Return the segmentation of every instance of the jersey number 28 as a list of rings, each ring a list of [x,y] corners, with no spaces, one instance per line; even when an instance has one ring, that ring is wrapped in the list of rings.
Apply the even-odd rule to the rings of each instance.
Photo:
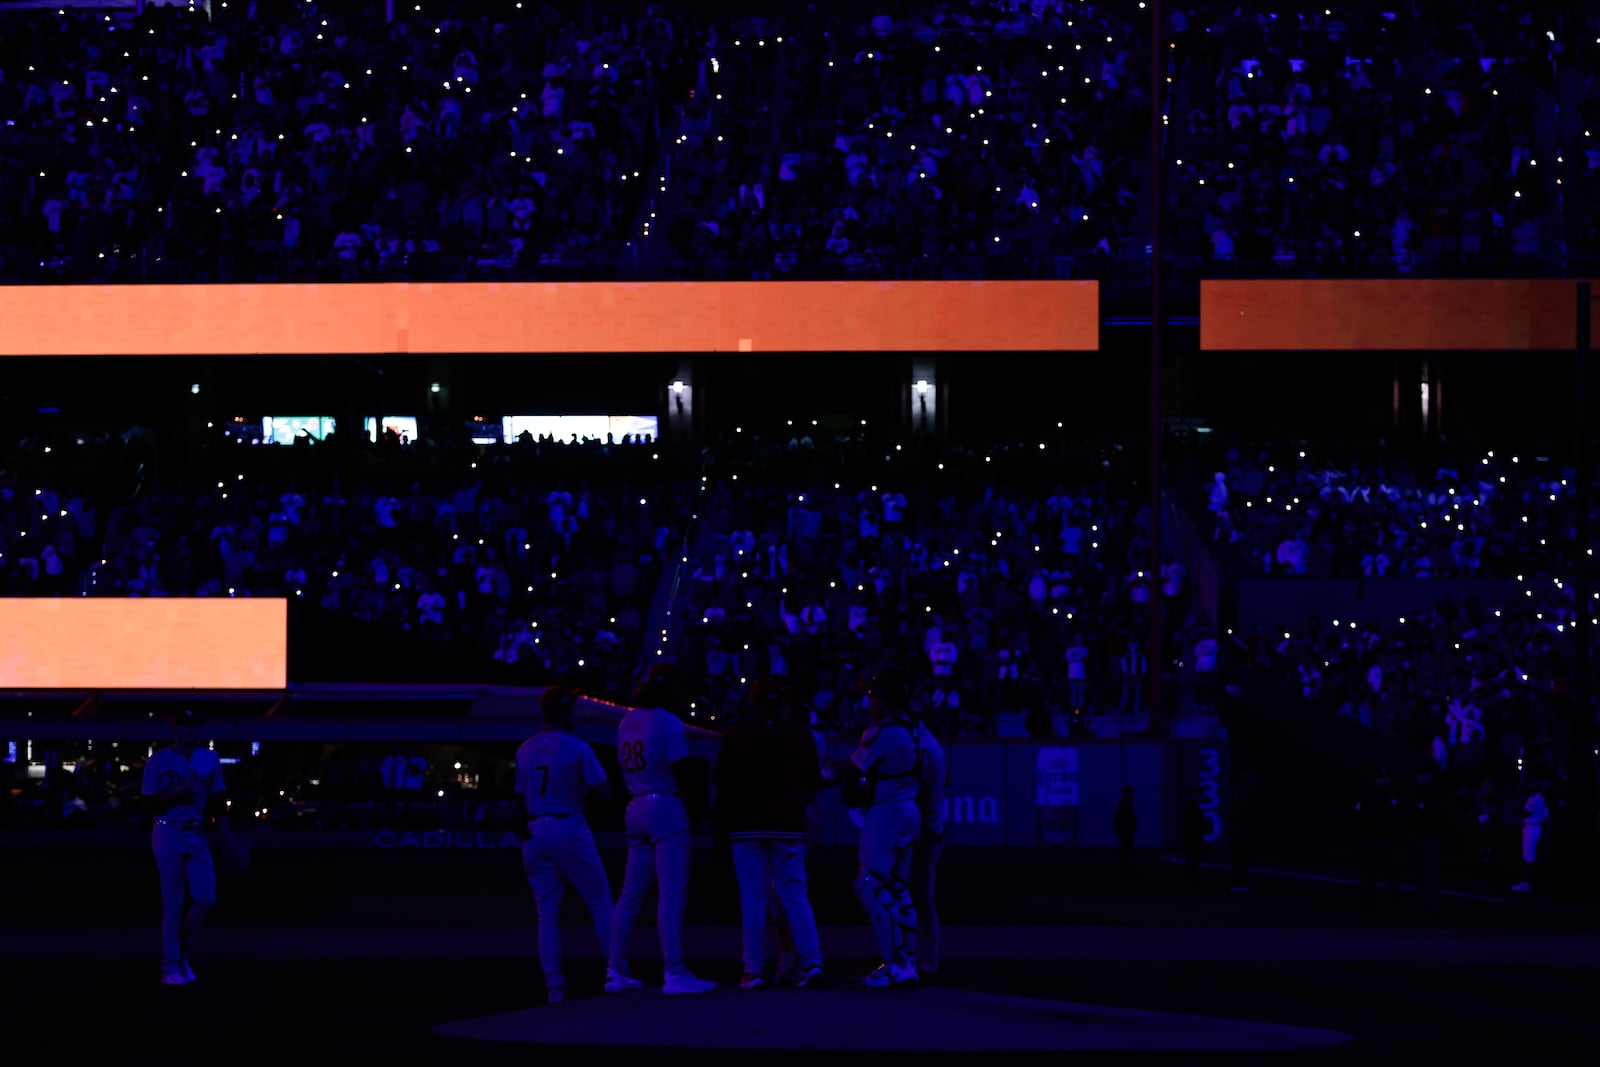
[[[642,740],[627,742],[623,742],[620,748],[621,763],[625,771],[636,773],[645,771],[646,765]]]

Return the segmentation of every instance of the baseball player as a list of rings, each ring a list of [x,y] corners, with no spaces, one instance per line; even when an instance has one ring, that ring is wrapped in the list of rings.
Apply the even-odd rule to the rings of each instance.
[[[1524,816],[1521,836],[1523,868],[1524,876],[1522,881],[1511,887],[1514,892],[1533,892],[1533,880],[1539,845],[1549,816],[1549,810],[1544,794],[1545,783],[1538,779],[1530,790],[1524,805]]]
[[[920,782],[920,728],[905,716],[906,684],[898,668],[880,668],[868,681],[868,710],[872,720],[851,758],[825,771],[825,781],[839,781],[858,775],[863,794],[864,821],[859,844],[859,863],[855,889],[879,942],[881,964],[862,980],[869,987],[912,984],[919,980],[915,946],[917,918],[909,883],[914,845],[922,829],[922,816],[917,804]]]
[[[681,796],[679,777],[688,756],[684,724],[666,707],[679,705],[677,676],[669,665],[656,665],[635,692],[635,708],[624,717],[618,729],[618,753],[630,799],[625,815],[625,827],[629,848],[623,887],[614,912],[606,992],[619,992],[642,987],[643,983],[631,976],[626,947],[644,898],[653,883],[659,883],[657,922],[664,962],[666,996],[712,992],[717,983],[693,976],[682,959],[682,929],[687,900],[691,843],[689,817]]]
[[[144,766],[141,795],[153,817],[152,845],[160,879],[163,907],[161,932],[162,952],[161,985],[182,986],[197,981],[189,961],[193,940],[216,901],[216,874],[204,828],[214,819],[231,851],[235,847],[226,807],[225,786],[218,756],[197,742],[201,720],[193,711],[181,711],[172,718],[173,744],[152,754]]]
[[[524,799],[529,837],[523,844],[523,865],[537,904],[540,963],[545,976],[548,1003],[558,1004],[564,1001],[565,978],[562,972],[559,922],[564,877],[572,882],[593,918],[603,957],[609,952],[612,912],[609,883],[583,810],[585,798],[591,792],[608,799],[607,776],[590,745],[572,735],[577,689],[552,686],[541,696],[542,730],[521,745],[516,756],[516,790]]]
[[[946,836],[946,802],[948,783],[947,761],[942,747],[927,724],[923,721],[918,739],[920,755],[917,804],[921,817],[921,829],[913,854],[910,879],[911,892],[917,919],[916,945],[919,980],[925,983],[938,981],[940,928],[935,896],[936,869]]]
[[[727,731],[712,775],[728,822],[741,900],[744,968],[740,988],[757,989],[767,986],[765,939],[770,895],[776,895],[794,956],[793,970],[785,972],[780,962],[779,982],[805,988],[818,984],[823,977],[821,949],[814,914],[807,893],[805,842],[807,810],[821,782],[817,746],[808,729],[793,721],[787,702],[768,679],[757,679],[751,689],[751,715]]]

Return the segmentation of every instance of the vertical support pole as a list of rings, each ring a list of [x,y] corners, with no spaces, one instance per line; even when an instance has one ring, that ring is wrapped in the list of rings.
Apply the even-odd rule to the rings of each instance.
[[[1150,138],[1151,228],[1150,265],[1151,323],[1149,381],[1149,509],[1147,538],[1149,547],[1149,621],[1147,693],[1151,732],[1158,735],[1165,733],[1165,710],[1163,702],[1163,682],[1167,660],[1162,620],[1161,551],[1161,347],[1163,328],[1162,303],[1162,148],[1163,120],[1161,26],[1161,0],[1151,0]]]
[[[1583,282],[1577,286],[1576,391],[1575,429],[1576,435],[1576,538],[1578,549],[1574,588],[1576,603],[1572,718],[1568,730],[1570,739],[1568,775],[1576,793],[1577,817],[1590,835],[1594,827],[1597,762],[1591,692],[1592,686],[1591,651],[1597,640],[1591,576],[1594,561],[1588,554],[1591,538],[1591,476],[1587,420],[1588,382],[1588,361],[1591,345],[1593,296],[1591,283]]]

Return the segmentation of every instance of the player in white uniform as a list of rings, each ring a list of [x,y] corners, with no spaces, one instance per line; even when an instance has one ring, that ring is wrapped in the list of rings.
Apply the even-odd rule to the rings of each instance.
[[[848,761],[832,767],[825,776],[837,781],[857,774],[864,790],[864,819],[859,846],[859,864],[855,890],[877,935],[882,964],[862,980],[870,987],[911,984],[919,980],[915,944],[917,919],[909,882],[915,843],[922,829],[922,816],[917,804],[920,782],[919,727],[905,717],[906,687],[901,672],[891,667],[878,670],[868,684],[868,709],[873,721]]]
[[[231,851],[234,843],[226,810],[225,787],[220,762],[214,751],[198,746],[199,718],[192,711],[180,712],[172,718],[174,744],[153,753],[144,766],[141,793],[153,816],[152,845],[160,880],[163,907],[161,931],[162,954],[161,985],[184,986],[197,980],[189,962],[194,938],[216,900],[216,876],[205,827],[214,817]]]
[[[921,723],[918,740],[920,753],[918,806],[921,817],[921,831],[914,850],[910,879],[911,891],[917,918],[916,948],[919,978],[922,982],[936,981],[939,967],[940,928],[936,905],[935,885],[937,864],[944,847],[946,832],[946,803],[948,776],[945,753],[926,723]]]
[[[541,696],[543,729],[520,746],[516,755],[516,790],[524,799],[529,836],[522,848],[524,870],[537,900],[539,960],[545,976],[548,1003],[560,1004],[565,994],[559,924],[565,877],[572,882],[593,918],[604,958],[609,951],[613,907],[608,880],[584,812],[584,800],[591,792],[608,799],[610,793],[605,772],[590,745],[572,735],[577,689],[553,686]]]
[[[631,799],[624,818],[629,848],[623,887],[614,912],[607,993],[640,988],[642,983],[631,976],[627,955],[628,941],[645,895],[653,883],[659,883],[657,922],[664,962],[664,991],[668,996],[712,992],[717,983],[694,976],[682,959],[682,930],[687,901],[691,842],[689,817],[680,793],[679,768],[689,758],[683,722],[665,707],[679,705],[676,675],[668,665],[657,665],[634,694],[637,707],[624,717],[618,730],[618,756]]]

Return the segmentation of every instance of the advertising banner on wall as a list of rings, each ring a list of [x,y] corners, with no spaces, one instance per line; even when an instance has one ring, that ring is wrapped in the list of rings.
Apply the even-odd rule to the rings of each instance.
[[[1190,786],[1199,787],[1214,845],[1225,839],[1226,741],[1209,739],[1115,743],[1041,744],[1030,741],[955,743],[946,744],[949,780],[946,814],[950,846],[1071,847],[1107,847],[1117,844],[1112,821],[1124,787],[1133,786],[1138,828],[1135,842],[1138,847],[1175,847],[1178,841],[1182,803]],[[823,844],[849,845],[858,839],[862,814],[846,809],[836,788],[821,794]]]
[[[1077,842],[1079,826],[1080,792],[1080,764],[1077,749],[1069,746],[1040,746],[1036,753],[1036,804],[1038,843],[1046,845],[1071,845]]]
[[[1225,741],[1214,739],[1185,739],[1171,742],[1167,797],[1167,818],[1175,839],[1180,835],[1184,810],[1192,793],[1203,823],[1202,837],[1206,848],[1227,845],[1230,833],[1229,804],[1231,784],[1228,748]]]
[[[1254,280],[1220,279],[1201,281],[1201,349],[1208,351],[1393,351],[1572,350],[1576,343],[1577,279],[1520,279]],[[1593,341],[1600,344],[1600,319],[1595,320]]]
[[[1098,351],[1099,295],[1096,281],[758,282],[400,283],[350,284],[0,286],[0,356],[313,354],[318,355],[723,352],[739,353],[973,351],[1027,352]]]
[[[0,607],[0,689],[282,689],[287,683],[287,602],[282,599],[185,598],[117,599],[49,598],[5,598]]]

